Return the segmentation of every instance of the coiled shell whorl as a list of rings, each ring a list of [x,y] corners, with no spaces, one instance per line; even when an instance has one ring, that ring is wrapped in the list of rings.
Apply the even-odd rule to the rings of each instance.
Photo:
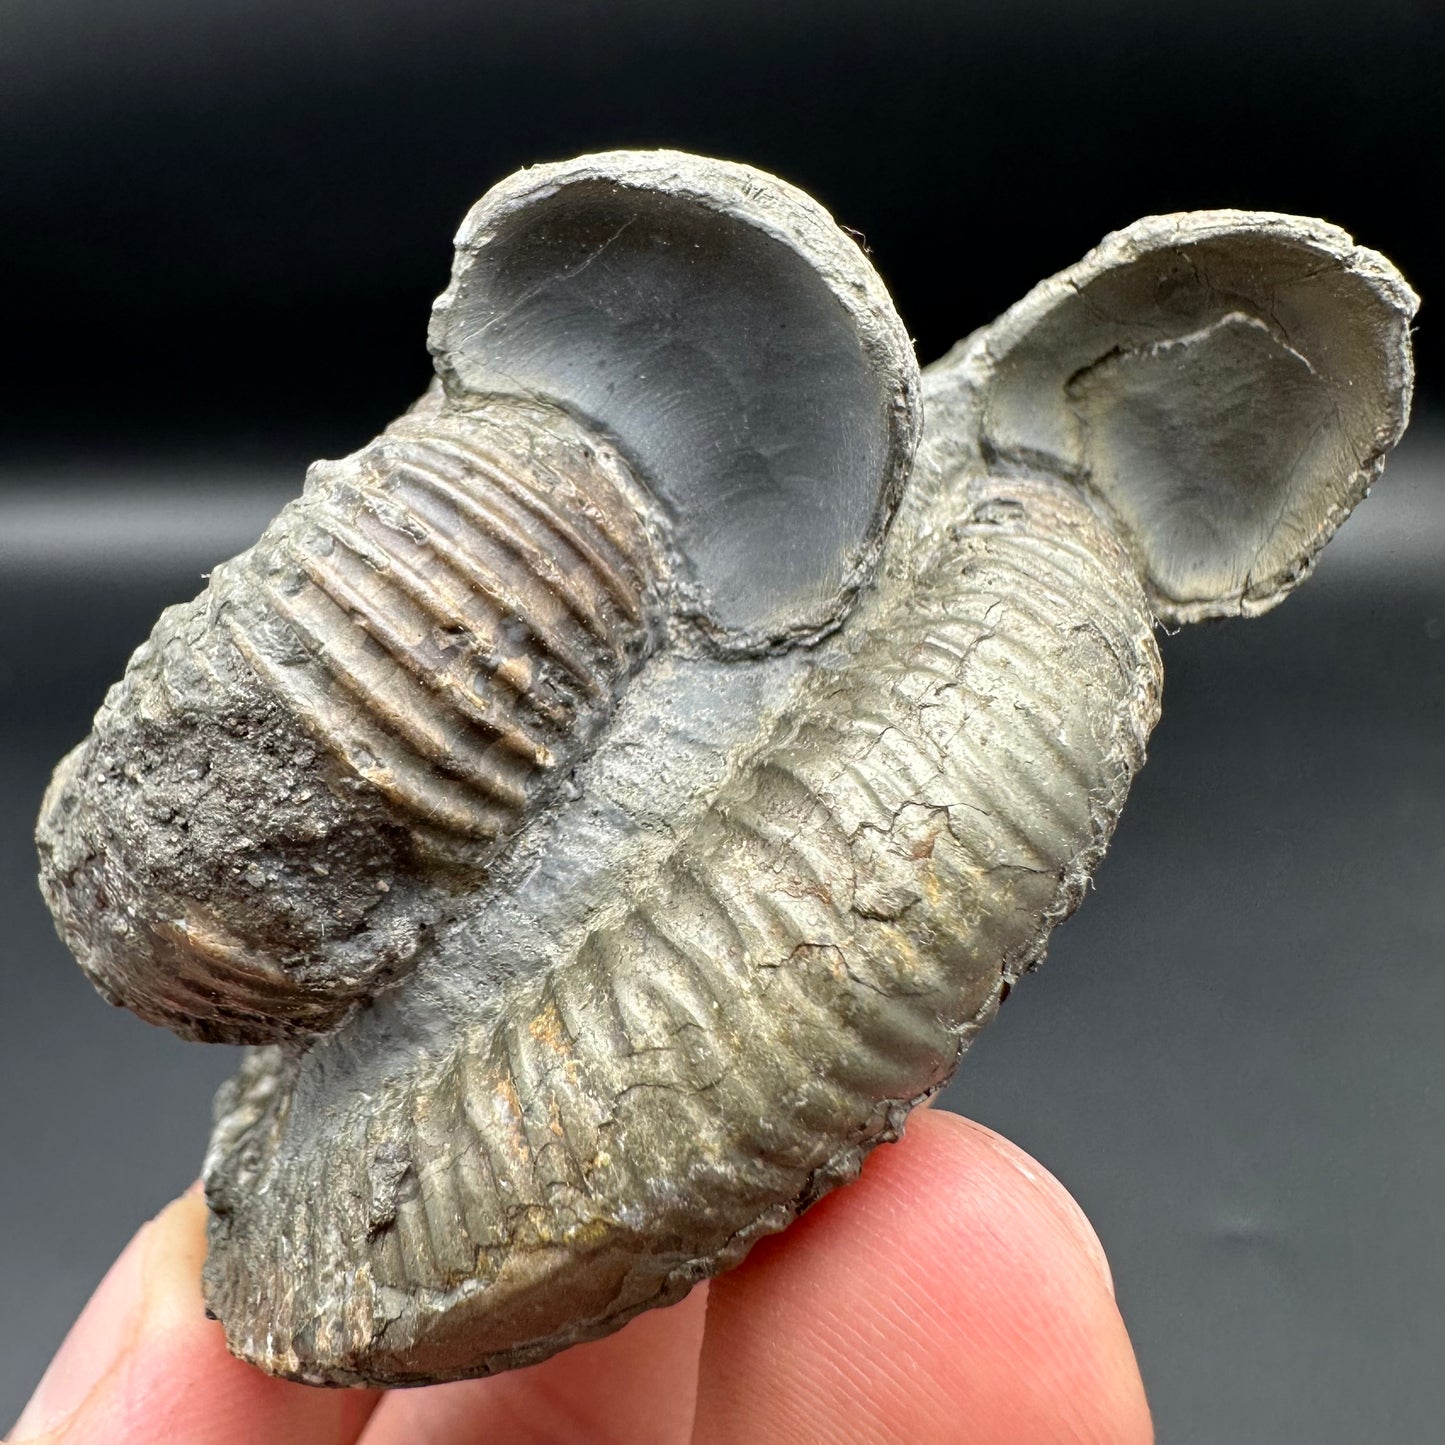
[[[430,334],[440,380],[418,407],[354,457],[315,468],[303,496],[195,602],[167,614],[52,785],[39,830],[48,898],[83,964],[116,999],[192,1035],[264,1040],[221,1094],[205,1175],[211,1222],[204,1292],[234,1351],[272,1372],[319,1384],[418,1384],[523,1366],[676,1299],[845,1180],[935,1090],[1080,898],[1110,836],[1160,710],[1158,622],[1257,612],[1283,598],[1381,468],[1409,413],[1411,293],[1389,263],[1323,222],[1237,211],[1150,218],[1118,234],[960,346],[922,379],[928,426],[914,458],[919,386],[901,329],[870,266],[816,205],[757,171],[670,154],[615,154],[520,173],[469,215]]]
[[[400,1077],[372,1035],[335,1038],[322,1059],[260,1051],[222,1100],[206,1176],[214,1220],[206,1293],[236,1352],[282,1374],[332,1383],[417,1383],[522,1366],[676,1298],[856,1171],[868,1147],[896,1135],[909,1108],[948,1079],[962,1050],[1076,902],[1107,840],[1157,713],[1159,672],[1150,616],[1124,550],[1076,494],[1044,483],[951,493],[930,546],[903,564],[911,585],[879,595],[850,626],[850,647],[811,672],[654,872],[632,867],[615,879],[620,895],[565,959],[508,991],[496,1012],[440,1039],[411,1008],[387,1019],[414,1046]],[[322,1068],[347,1077],[346,1101],[312,1086]]]
[[[564,771],[586,749],[628,673],[649,646],[649,620],[657,612],[658,546],[641,517],[639,492],[613,448],[581,432],[562,411],[496,398],[480,413],[424,405],[345,463],[316,467],[306,497],[283,515],[220,587],[220,628],[305,729],[412,822],[412,838],[442,856],[478,868],[520,826],[546,775]]]
[[[468,901],[514,835],[541,827],[576,763],[593,749],[633,671],[656,646],[748,654],[777,648],[835,627],[874,562],[917,437],[917,366],[884,290],[859,250],[808,197],[748,168],[664,152],[591,157],[524,172],[487,194],[462,225],[452,283],[437,304],[430,338],[440,379],[420,404],[360,453],[312,468],[304,495],[284,510],[252,550],[218,569],[202,597],[166,613],[104,705],[90,739],[61,765],[41,811],[42,885],[71,948],[105,995],[189,1036],[251,1043],[325,1028],[411,970],[427,935]]]

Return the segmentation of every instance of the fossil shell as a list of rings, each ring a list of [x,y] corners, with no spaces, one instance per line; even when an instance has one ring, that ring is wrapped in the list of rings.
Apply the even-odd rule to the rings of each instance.
[[[995,470],[1041,470],[1080,482],[1111,513],[1140,565],[1153,608],[1167,624],[1262,612],[1277,603],[1307,575],[1318,552],[1379,474],[1408,419],[1412,378],[1407,322],[1418,301],[1390,262],[1324,221],[1269,213],[1218,211],[1147,218],[1108,238],[1076,266],[1042,283],[995,324],[949,357],[987,396],[976,439]]]
[[[495,400],[483,413],[424,405],[346,461],[313,467],[303,496],[284,510],[253,549],[218,569],[205,595],[167,614],[101,713],[92,741],[64,764],[46,809],[63,839],[52,856],[54,898],[65,892],[73,946],[98,983],[144,1016],[202,1036],[254,1041],[326,1024],[403,967],[440,906],[417,895],[475,877],[594,739],[626,678],[649,648],[661,566],[629,474],[612,447],[586,435],[558,409]]]
[[[452,285],[438,301],[431,334],[440,380],[414,410],[356,455],[312,468],[305,490],[249,552],[218,569],[203,596],[165,614],[98,716],[92,737],[63,762],[41,812],[42,885],[71,948],[105,995],[191,1037],[253,1043],[323,1029],[412,969],[429,933],[459,910],[517,830],[536,822],[596,740],[639,661],[669,632],[671,648],[755,652],[835,626],[873,562],[917,440],[917,365],[881,284],[855,246],[808,197],[749,168],[665,153],[592,157],[523,172],[484,197],[462,225]]]
[[[868,1147],[897,1133],[909,1107],[938,1088],[1019,973],[1038,957],[1049,927],[1072,909],[1111,829],[1157,712],[1159,672],[1149,613],[1124,551],[1078,496],[1045,483],[961,489],[935,517],[937,537],[855,621],[848,652],[808,672],[711,802],[653,868],[621,868],[605,919],[579,935],[571,955],[508,990],[493,1013],[443,1035],[400,998],[381,1032],[410,1037],[402,1073],[372,1028],[333,1036],[321,1055],[260,1051],[221,1101],[206,1176],[214,1220],[206,1293],[236,1352],[284,1374],[336,1383],[446,1379],[526,1364],[679,1296],[857,1170]]]
[[[662,153],[586,158],[505,181],[470,216],[431,331],[442,386],[370,448],[312,474],[306,494],[193,605],[169,614],[54,785],[40,827],[49,896],[77,951],[112,993],[187,1032],[269,1038],[222,1093],[205,1173],[212,1220],[204,1289],[234,1351],[268,1370],[311,1382],[408,1384],[473,1376],[529,1363],[677,1298],[840,1183],[935,1089],[1080,897],[1109,837],[1159,711],[1156,622],[1262,610],[1296,584],[1404,428],[1413,297],[1389,264],[1325,223],[1230,211],[1149,219],[1106,241],[925,375],[928,428],[904,493],[916,393],[898,326],[867,264],[809,201],[759,173]],[[318,891],[185,892],[153,863],[157,800],[203,764],[229,782],[217,816],[252,827],[333,871]],[[115,931],[113,897],[154,918],[199,908],[213,933],[168,952]],[[335,946],[305,933],[349,909],[383,875],[391,888]],[[318,778],[304,810],[276,800],[258,756],[296,788],[298,749]]]
[[[673,519],[677,547],[687,559],[700,611],[737,645],[831,626],[876,559],[884,523],[900,493],[917,438],[917,385],[908,341],[876,274],[825,212],[801,192],[749,168],[658,152],[599,156],[518,172],[479,201],[460,230],[451,284],[434,308],[429,341],[449,396],[520,390],[560,400],[603,432],[625,439],[628,456]]]

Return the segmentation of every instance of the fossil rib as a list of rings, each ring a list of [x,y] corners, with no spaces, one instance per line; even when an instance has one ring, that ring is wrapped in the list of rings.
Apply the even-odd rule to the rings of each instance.
[[[901,497],[916,430],[917,382],[900,328],[870,267],[814,204],[759,172],[667,153],[617,154],[521,173],[478,203],[432,326],[440,386],[368,449],[314,470],[305,495],[194,604],[168,613],[47,795],[40,831],[46,893],[80,958],[110,995],[189,1034],[265,1041],[222,1094],[205,1174],[213,1217],[205,1292],[235,1351],[274,1372],[327,1384],[424,1383],[524,1365],[677,1298],[842,1181],[937,1087],[1079,897],[1107,842],[1159,711],[1156,621],[1257,612],[1283,597],[1382,466],[1408,415],[1411,294],[1389,264],[1325,223],[1233,211],[1148,219],[1117,235],[956,350],[925,377],[926,436]]]
[[[1081,500],[1044,484],[1009,486],[1002,519],[987,489],[952,495],[936,517],[938,540],[855,620],[848,657],[810,671],[763,738],[652,876],[627,871],[610,921],[584,934],[573,956],[512,990],[495,1016],[420,1051],[390,1083],[344,1034],[327,1045],[326,1067],[352,1076],[349,1103],[311,1094],[306,1061],[268,1050],[225,1100],[207,1171],[216,1223],[207,1294],[239,1353],[287,1374],[401,1383],[479,1373],[526,1363],[679,1295],[856,1170],[868,1145],[896,1134],[908,1106],[939,1086],[1014,978],[1038,956],[1049,925],[1070,911],[1107,838],[1155,717],[1159,668],[1147,608],[1122,551]],[[335,1281],[324,1313],[314,1308],[323,1280]]]
[[[192,1037],[254,1043],[331,1027],[359,1002],[409,973],[430,931],[460,910],[524,823],[535,830],[652,648],[760,654],[835,627],[873,563],[917,440],[917,372],[905,334],[868,262],[811,199],[749,168],[662,152],[591,157],[519,173],[479,202],[461,228],[452,284],[437,303],[431,334],[440,380],[416,408],[360,453],[312,468],[305,492],[190,605],[169,610],[105,703],[91,738],[62,763],[43,809],[44,889],[81,964],[105,995]]]

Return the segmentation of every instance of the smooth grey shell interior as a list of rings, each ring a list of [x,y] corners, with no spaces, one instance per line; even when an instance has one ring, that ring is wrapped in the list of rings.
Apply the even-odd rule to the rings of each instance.
[[[1259,212],[1210,211],[1146,218],[1109,237],[1075,266],[1042,283],[951,361],[967,365],[988,393],[978,425],[979,446],[999,470],[1042,470],[1081,482],[1110,509],[1138,558],[1157,614],[1168,623],[1259,612],[1275,604],[1306,575],[1316,554],[1373,481],[1408,420],[1410,397],[1409,322],[1417,301],[1390,262],[1324,221]]]
[[[569,748],[565,783],[545,787],[513,760],[517,801],[479,859],[429,862],[409,879],[411,919],[407,973],[357,981],[309,1030],[280,1027],[221,1094],[204,1174],[212,1218],[204,1291],[234,1351],[270,1371],[317,1384],[419,1384],[523,1366],[675,1300],[847,1179],[952,1072],[968,1044],[1082,897],[1143,758],[1161,696],[1156,622],[1262,610],[1287,592],[1382,463],[1409,409],[1411,293],[1387,262],[1320,221],[1230,212],[1151,218],[1113,237],[925,374],[927,427],[886,541],[885,522],[912,452],[917,384],[897,320],[868,264],[812,202],[756,171],[672,154],[615,154],[524,172],[485,197],[463,226],[453,284],[439,302],[431,335],[445,389],[314,487],[347,528],[411,527],[368,579],[351,559],[306,572],[365,594],[379,630],[423,595],[387,566],[497,540],[473,515],[516,481],[477,440],[503,424],[539,441],[527,506],[577,509],[553,534],[581,560],[552,580],[592,599],[566,622],[597,634],[583,733],[542,738],[548,756]],[[40,828],[48,898],[72,938],[111,926],[68,873],[119,872],[148,825],[116,779],[163,766],[167,746],[198,746],[185,665],[210,647],[204,608],[164,635],[173,669],[156,685],[143,654],[55,783]],[[302,730],[335,659],[323,648],[283,678],[252,669],[253,734]],[[377,791],[329,726],[311,729],[328,761],[326,806],[371,827]],[[422,755],[407,689],[386,683],[369,712],[408,733],[396,768]],[[502,536],[532,582],[553,577],[522,512],[510,511]],[[179,1012],[234,983],[196,957]],[[547,480],[569,447],[591,493]],[[468,801],[433,779],[436,811]],[[285,514],[263,549],[291,546]],[[528,607],[558,628],[541,586]],[[532,676],[530,642],[505,663]],[[237,764],[236,806],[258,774]],[[407,835],[422,855],[440,826]]]
[[[524,171],[493,189],[471,211],[459,232],[452,283],[435,307],[429,340],[449,393],[536,392],[561,402],[617,443],[674,519],[677,545],[698,585],[700,607],[720,628],[746,639],[815,629],[837,619],[839,598],[855,589],[876,555],[881,529],[902,487],[914,408],[899,384],[900,359],[911,351],[871,266],[810,197],[746,167],[663,153],[594,156]]]

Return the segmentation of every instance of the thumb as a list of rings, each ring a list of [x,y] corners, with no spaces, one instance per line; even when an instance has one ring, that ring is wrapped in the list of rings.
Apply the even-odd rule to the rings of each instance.
[[[10,1435],[11,1445],[152,1445],[155,1440],[185,1441],[189,1445],[240,1445],[262,1440],[280,1445],[351,1444],[361,1432],[376,1396],[368,1392],[319,1390],[270,1378],[227,1353],[220,1325],[206,1318],[198,1284],[205,1251],[205,1206],[197,1191],[178,1199],[139,1231],[112,1267],[71,1330]]]

